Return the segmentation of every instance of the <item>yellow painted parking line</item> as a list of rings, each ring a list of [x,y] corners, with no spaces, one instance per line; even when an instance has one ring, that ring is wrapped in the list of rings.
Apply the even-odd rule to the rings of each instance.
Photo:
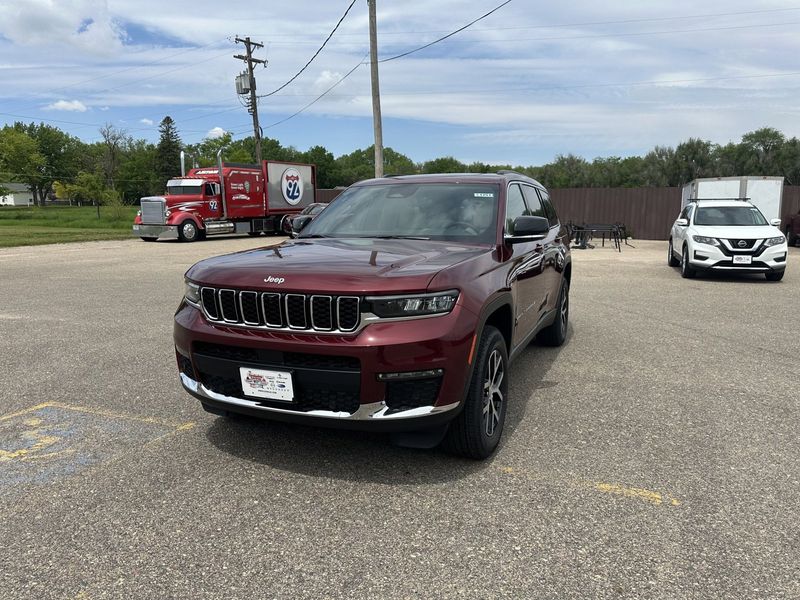
[[[586,489],[592,489],[598,492],[628,499],[643,501],[656,506],[665,505],[675,507],[679,506],[683,503],[672,495],[639,487],[630,487],[615,483],[611,483],[565,478],[541,474],[535,474],[525,469],[521,469],[508,466],[502,466],[497,469],[502,473],[508,475],[517,475],[531,479],[544,480],[559,486],[568,485],[575,488]]]
[[[98,463],[108,464],[148,445],[193,428],[196,422],[170,422],[151,417],[137,416],[108,410],[56,402],[45,402],[0,417],[0,488],[15,489],[26,483],[43,483],[59,477],[67,476]]]
[[[58,402],[46,402],[6,415],[0,416],[0,421],[11,419],[46,408],[60,408],[66,410],[82,412],[114,419],[122,419],[174,428],[184,427],[186,424],[165,421],[151,417],[144,417],[89,407],[81,406]]]

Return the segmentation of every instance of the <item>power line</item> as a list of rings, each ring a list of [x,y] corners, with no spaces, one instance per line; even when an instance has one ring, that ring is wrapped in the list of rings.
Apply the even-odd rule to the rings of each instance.
[[[468,28],[472,25],[484,19],[511,2],[513,0],[506,0],[506,1],[497,6],[493,9],[462,27],[440,38],[429,43],[409,51],[387,58],[377,61],[381,63],[399,59],[427,48],[447,39]]]
[[[617,20],[569,23],[546,25],[516,26],[510,27],[476,28],[472,30],[477,32],[484,31],[497,31],[543,29],[552,29],[606,25],[639,23],[648,22],[721,17],[771,13],[793,11],[799,11],[800,7],[790,7],[786,8],[745,11],[683,15]],[[381,36],[419,34],[440,33],[448,30],[408,30],[404,31],[381,31]],[[267,34],[262,35],[273,37],[298,37],[293,34]],[[363,36],[363,33],[343,33],[339,36]]]
[[[335,83],[318,96],[315,99],[293,114],[285,118],[264,127],[265,130],[279,125],[297,116],[312,106],[339,85],[360,67],[367,63],[364,62],[368,54],[368,52],[356,65]],[[245,132],[243,130],[239,132],[233,132],[233,135],[238,135]]]
[[[266,94],[257,96],[259,98],[268,97],[285,88],[301,75],[306,69],[321,52],[332,37],[351,9],[357,0],[352,0],[352,1],[333,29],[319,48],[303,67],[292,77],[282,85],[274,90]]]

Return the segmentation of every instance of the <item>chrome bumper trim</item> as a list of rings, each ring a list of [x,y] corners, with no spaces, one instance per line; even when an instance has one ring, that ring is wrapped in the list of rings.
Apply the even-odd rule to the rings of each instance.
[[[134,224],[132,231],[133,235],[139,237],[154,237],[158,239],[178,239],[178,230],[177,226],[171,225],[160,225]]]
[[[183,373],[180,374],[182,385],[189,391],[195,394],[215,401],[265,412],[314,417],[335,420],[364,421],[384,421],[423,417],[446,412],[456,409],[460,403],[456,402],[442,406],[425,406],[387,414],[389,409],[383,401],[359,405],[359,409],[354,413],[321,410],[307,411],[298,411],[262,406],[258,400],[251,401],[219,394],[205,388],[201,383],[190,378]]]

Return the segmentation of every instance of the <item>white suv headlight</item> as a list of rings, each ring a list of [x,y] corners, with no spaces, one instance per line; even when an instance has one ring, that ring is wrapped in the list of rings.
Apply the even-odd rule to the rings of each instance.
[[[714,238],[703,236],[693,235],[693,240],[698,243],[715,246],[721,246],[718,240]]]
[[[770,238],[764,241],[764,247],[769,247],[782,244],[787,240],[784,236],[779,236],[777,237]]]

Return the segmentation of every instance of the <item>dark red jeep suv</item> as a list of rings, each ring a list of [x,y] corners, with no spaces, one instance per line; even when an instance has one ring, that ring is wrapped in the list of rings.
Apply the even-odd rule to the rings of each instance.
[[[427,447],[442,443],[446,449],[473,458],[486,458],[498,447],[508,403],[509,362],[535,338],[545,345],[562,345],[567,333],[571,263],[568,237],[542,185],[519,173],[505,171],[494,174],[463,174],[390,177],[359,182],[346,190],[300,232],[297,238],[274,246],[202,260],[187,271],[185,297],[175,315],[174,338],[181,383],[210,412],[221,415],[236,413],[288,421],[394,433],[399,443]]]

